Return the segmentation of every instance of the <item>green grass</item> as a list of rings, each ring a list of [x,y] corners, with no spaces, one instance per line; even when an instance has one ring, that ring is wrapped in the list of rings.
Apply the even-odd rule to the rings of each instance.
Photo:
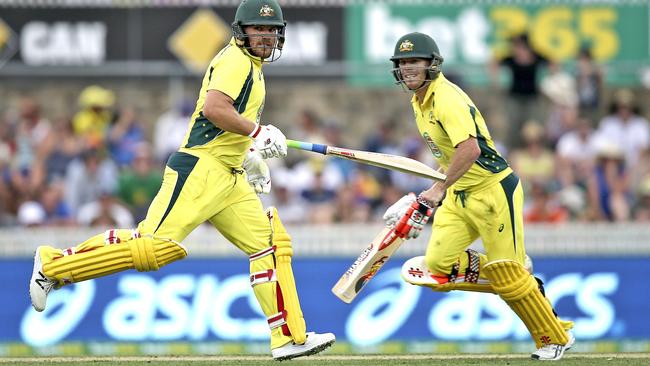
[[[290,366],[294,365],[357,366],[426,366],[440,365],[449,366],[505,366],[525,366],[539,365],[538,361],[532,360],[525,354],[510,354],[506,355],[358,355],[354,356],[346,355],[337,355],[317,356],[279,363],[266,356],[208,356],[152,357],[58,357],[0,358],[0,365],[33,366],[53,365],[90,366],[180,366],[185,365],[192,366],[237,365],[235,366],[253,365],[257,366],[274,365]],[[568,354],[561,362],[561,366],[605,366],[638,366],[650,364],[650,354],[618,353],[620,354]]]

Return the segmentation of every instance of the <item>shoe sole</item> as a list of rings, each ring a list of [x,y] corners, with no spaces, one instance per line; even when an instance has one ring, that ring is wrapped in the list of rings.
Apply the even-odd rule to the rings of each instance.
[[[37,248],[34,255],[34,267],[31,278],[30,277],[29,288],[30,301],[32,305],[32,306],[36,311],[41,312],[44,310],[44,307],[40,310],[35,306],[34,301],[34,297],[32,293],[32,284],[35,280],[36,274],[41,269],[37,269],[36,266],[37,261],[41,262],[40,261],[40,248]]]
[[[273,359],[277,361],[282,361],[289,360],[294,358],[313,355],[318,353],[328,348],[334,344],[336,340],[332,338],[332,340],[325,343],[319,345],[311,349],[304,352],[285,356],[278,357]]]

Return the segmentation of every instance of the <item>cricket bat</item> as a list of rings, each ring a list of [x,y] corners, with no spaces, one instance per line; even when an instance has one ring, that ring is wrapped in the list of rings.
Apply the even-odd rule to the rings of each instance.
[[[387,169],[394,170],[421,177],[444,182],[446,179],[446,175],[419,161],[405,157],[390,154],[386,154],[348,149],[320,144],[314,144],[306,142],[291,140],[287,140],[287,147],[314,152],[326,155],[332,155],[361,163],[375,166]]]
[[[351,303],[368,282],[372,279],[377,272],[389,259],[392,255],[400,246],[404,240],[396,235],[394,229],[386,226],[363,251],[355,261],[332,288],[333,294],[346,303]]]

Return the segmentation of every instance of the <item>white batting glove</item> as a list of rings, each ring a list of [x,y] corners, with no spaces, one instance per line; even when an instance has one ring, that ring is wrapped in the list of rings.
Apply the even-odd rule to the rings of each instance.
[[[257,125],[253,131],[249,136],[254,140],[254,144],[256,149],[264,159],[275,157],[285,157],[287,154],[287,148],[286,137],[279,129],[272,125]]]
[[[249,185],[259,194],[264,193],[269,193],[271,189],[271,181],[270,170],[268,166],[264,161],[260,153],[253,148],[250,148],[242,165],[243,168],[246,172]]]
[[[399,237],[407,240],[410,239],[417,238],[433,213],[433,209],[428,202],[420,198],[408,207],[405,213],[395,226],[395,234]]]
[[[412,192],[403,197],[388,208],[383,216],[383,219],[388,227],[392,227],[403,217],[407,210],[410,205],[415,202],[416,198],[415,194]]]

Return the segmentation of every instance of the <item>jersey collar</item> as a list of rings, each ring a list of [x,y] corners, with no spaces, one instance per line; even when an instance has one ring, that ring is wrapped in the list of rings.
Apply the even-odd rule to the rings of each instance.
[[[232,37],[229,43],[230,45],[238,48],[248,57],[252,60],[252,62],[259,66],[261,66],[263,62],[260,57],[252,55],[245,47],[240,47],[238,46],[234,37]]]
[[[415,93],[413,95],[411,101],[414,104],[420,104],[424,105],[435,93],[436,88],[437,89],[438,85],[440,85],[442,80],[446,80],[442,72],[439,72],[437,77],[433,80],[432,80],[427,88],[427,91],[425,95],[424,100],[422,103],[418,103],[417,97]]]

